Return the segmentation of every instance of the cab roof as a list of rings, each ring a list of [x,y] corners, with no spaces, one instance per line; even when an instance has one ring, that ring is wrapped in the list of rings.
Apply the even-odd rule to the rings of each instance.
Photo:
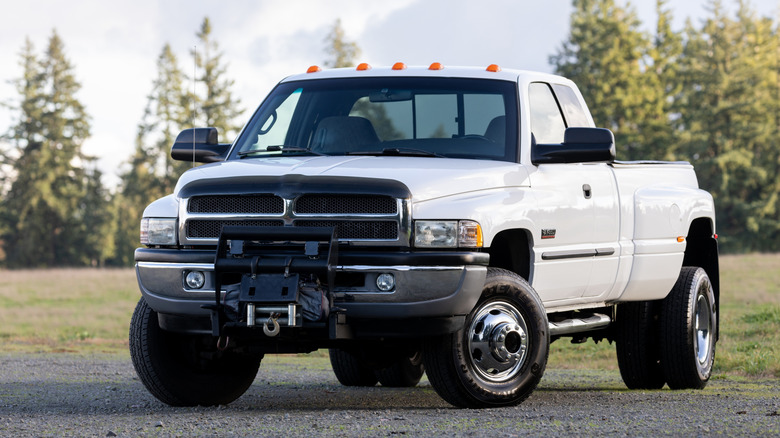
[[[285,78],[280,82],[336,78],[379,77],[436,77],[459,78],[492,79],[503,80],[515,82],[524,82],[541,81],[562,83],[571,81],[560,76],[539,72],[501,68],[494,64],[484,67],[443,66],[438,63],[434,63],[429,66],[407,66],[401,63],[397,63],[392,66],[373,67],[363,63],[355,67],[344,68],[324,69],[317,66],[310,66],[307,72],[294,75]]]

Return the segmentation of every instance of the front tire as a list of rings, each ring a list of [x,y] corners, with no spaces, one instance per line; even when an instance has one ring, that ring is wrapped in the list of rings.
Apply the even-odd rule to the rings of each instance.
[[[217,351],[215,338],[209,336],[180,334],[162,330],[159,326],[157,313],[141,298],[133,314],[130,327],[129,343],[132,362],[141,381],[150,393],[163,402],[172,406],[208,406],[228,404],[242,395],[250,386],[256,376],[262,357],[236,354],[228,351]]]
[[[511,272],[496,268],[488,268],[486,282],[480,299],[466,319],[464,328],[452,334],[428,339],[423,350],[425,367],[429,380],[436,391],[443,399],[455,406],[467,408],[481,408],[517,405],[528,397],[540,381],[545,369],[549,352],[549,331],[547,317],[542,303],[535,291],[523,278]]]
[[[703,389],[711,376],[714,360],[717,331],[717,305],[712,284],[705,270],[697,267],[683,267],[676,283],[669,295],[663,301],[660,322],[661,362],[666,380],[671,389]]]

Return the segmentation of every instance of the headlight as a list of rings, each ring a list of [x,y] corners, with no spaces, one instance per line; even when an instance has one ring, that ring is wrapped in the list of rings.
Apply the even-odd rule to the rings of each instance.
[[[422,248],[453,248],[457,247],[457,221],[421,221],[415,221],[415,247]]]
[[[477,222],[468,220],[458,221],[440,221],[420,220],[415,222],[415,227],[414,246],[418,248],[455,248],[459,247],[468,248],[478,248],[483,246],[482,230],[480,226]]]
[[[142,245],[177,245],[176,230],[176,219],[150,218],[144,218],[141,220],[140,239]]]

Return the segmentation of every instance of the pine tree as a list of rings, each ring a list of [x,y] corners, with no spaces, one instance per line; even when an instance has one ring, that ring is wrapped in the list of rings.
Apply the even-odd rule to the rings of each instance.
[[[330,68],[334,68],[351,67],[355,65],[355,59],[360,56],[361,51],[356,42],[345,40],[345,32],[341,25],[341,20],[337,19],[328,35],[326,36],[325,41],[326,45],[325,50],[328,57],[324,65]]]
[[[21,57],[23,77],[15,82],[21,99],[18,110],[18,121],[12,130],[11,139],[17,146],[18,159],[13,164],[14,179],[9,192],[3,201],[2,210],[6,264],[10,267],[30,267],[83,264],[88,257],[84,251],[86,234],[82,225],[85,214],[88,176],[83,166],[91,160],[81,152],[81,144],[90,135],[89,119],[83,106],[75,96],[81,87],[73,74],[73,67],[65,56],[63,42],[54,31],[43,58],[38,59],[29,40],[25,43]]]
[[[684,110],[675,106],[676,100],[682,88],[678,75],[678,65],[681,60],[683,46],[681,33],[673,31],[671,27],[672,17],[670,10],[666,8],[666,0],[656,0],[656,11],[657,15],[656,30],[647,57],[649,64],[643,73],[645,88],[645,103],[642,112],[642,119],[638,121],[639,134],[641,138],[641,149],[635,158],[642,159],[668,160],[674,158],[674,151],[679,145],[678,133],[675,129],[673,121],[679,117],[678,112]]]
[[[177,135],[187,124],[187,104],[190,97],[184,90],[185,75],[178,66],[177,59],[169,44],[165,44],[157,60],[157,76],[154,80],[141,121],[138,126],[136,137],[136,149],[130,160],[130,168],[121,175],[120,190],[114,200],[114,208],[122,211],[122,215],[116,217],[114,228],[117,234],[116,245],[116,254],[109,263],[116,265],[131,265],[133,260],[133,250],[139,246],[139,226],[144,208],[152,201],[172,192],[179,176],[192,164],[171,160],[170,149]]]
[[[356,58],[360,56],[361,50],[356,42],[347,40],[339,18],[337,19],[325,39],[325,52],[328,57],[323,64],[328,68],[342,68],[355,66]],[[385,107],[381,104],[374,104],[365,99],[360,99],[355,104],[350,114],[367,118],[372,124],[379,138],[385,141],[403,138],[403,134],[396,129],[387,114]]]
[[[210,20],[206,16],[197,35],[200,44],[193,52],[196,68],[202,72],[196,79],[205,89],[205,95],[199,94],[197,90],[195,96],[191,96],[194,102],[194,109],[191,105],[187,109],[191,111],[188,120],[193,121],[190,126],[203,126],[214,127],[219,130],[221,141],[232,141],[241,127],[234,121],[244,112],[240,107],[240,101],[231,90],[234,84],[234,80],[227,78],[227,66],[222,63],[222,55],[216,41],[212,39],[212,30]]]
[[[109,263],[118,266],[131,266],[134,259],[134,250],[140,246],[139,237],[140,223],[144,209],[150,202],[170,192],[163,191],[162,177],[155,173],[155,163],[159,162],[159,155],[150,152],[143,145],[143,137],[139,131],[136,143],[136,149],[131,161],[129,170],[121,175],[121,189],[114,197],[112,207],[115,211],[122,212],[115,216],[115,222],[113,227],[116,233],[115,244],[116,250]]]
[[[158,176],[161,193],[171,193],[181,173],[190,168],[191,164],[173,160],[170,156],[170,149],[178,133],[187,126],[189,114],[187,108],[191,107],[190,98],[185,90],[185,75],[178,65],[177,59],[170,46],[166,43],[157,61],[157,77],[154,81],[152,91],[147,98],[147,105],[141,122],[138,128],[137,146],[146,150],[145,155],[149,157],[150,175]]]
[[[596,125],[611,129],[615,134],[619,158],[624,159],[642,158],[642,138],[638,123],[643,117],[646,110],[647,83],[643,73],[645,66],[643,60],[649,48],[648,37],[639,30],[640,22],[633,9],[620,7],[612,0],[574,0],[569,37],[557,54],[549,58],[557,73],[569,78],[577,83],[589,106]]]
[[[227,67],[223,65],[217,42],[213,40],[210,20],[206,17],[196,35],[201,43],[191,52],[198,72],[194,80],[203,86],[197,86],[195,92],[188,87],[187,76],[179,66],[177,58],[169,44],[165,45],[157,60],[157,76],[154,81],[142,119],[137,130],[135,151],[130,160],[130,168],[121,175],[121,188],[115,199],[114,208],[122,211],[122,215],[117,217],[115,227],[117,233],[115,257],[110,260],[113,265],[128,265],[132,263],[134,249],[138,247],[139,225],[143,211],[149,203],[172,192],[180,175],[191,167],[192,163],[173,161],[170,156],[170,149],[180,131],[187,128],[210,126],[219,129],[221,141],[231,140],[240,127],[233,122],[241,113],[240,102],[231,91],[234,81],[226,78]]]
[[[712,192],[716,204],[722,247],[725,251],[776,250],[780,242],[778,206],[780,159],[778,148],[778,54],[780,43],[771,20],[757,17],[746,3],[741,3],[736,19],[728,17],[721,2],[711,3],[712,14],[698,31],[689,25],[681,74],[683,79],[682,108],[680,122],[684,132],[680,158],[690,159],[697,169],[700,185]]]

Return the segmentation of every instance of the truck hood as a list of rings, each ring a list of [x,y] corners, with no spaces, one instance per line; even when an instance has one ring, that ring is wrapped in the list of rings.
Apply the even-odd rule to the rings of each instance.
[[[469,192],[515,186],[529,186],[528,173],[524,167],[518,164],[497,161],[418,157],[328,156],[306,157],[290,157],[256,158],[240,160],[233,160],[196,167],[184,173],[178,182],[175,192],[177,196],[180,190],[192,181],[204,182],[209,179],[219,180],[237,177],[294,175],[374,178],[396,180],[406,185],[412,193],[415,202],[424,201]]]

